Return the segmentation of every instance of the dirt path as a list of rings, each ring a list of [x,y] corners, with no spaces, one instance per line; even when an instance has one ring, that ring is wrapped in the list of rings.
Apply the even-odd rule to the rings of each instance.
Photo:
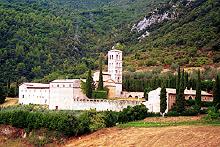
[[[206,146],[215,147],[220,146],[220,127],[210,126],[175,126],[177,127],[145,128],[127,128],[123,129],[119,128],[114,128],[104,129],[82,137],[77,139],[73,139],[66,144],[66,147],[76,147],[74,146],[81,147],[85,146],[87,147],[100,146],[129,147],[137,146],[141,147],[146,146],[151,146],[155,147],[162,146],[174,147],[179,146],[188,146],[192,147],[197,146]]]

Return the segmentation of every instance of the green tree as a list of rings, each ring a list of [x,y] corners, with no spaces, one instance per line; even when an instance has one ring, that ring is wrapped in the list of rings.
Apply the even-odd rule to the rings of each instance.
[[[184,88],[188,88],[186,89],[190,88],[188,86],[189,80],[189,76],[188,72],[185,72],[184,77]]]
[[[164,85],[163,85],[161,89],[160,96],[160,111],[162,114],[166,111],[167,107],[167,102],[166,89]]]
[[[180,68],[179,66],[178,71],[177,83],[176,94],[176,108],[177,112],[182,113],[185,109],[185,104],[184,89],[185,91],[184,84],[184,69],[181,76]]]
[[[201,107],[201,83],[200,70],[198,70],[197,77],[196,90],[196,96],[195,101],[197,106]]]
[[[218,110],[220,107],[220,82],[219,75],[217,75],[216,78],[214,87],[213,92],[213,102],[214,104],[217,108]]]
[[[99,79],[98,86],[97,90],[103,90],[104,89],[103,86],[103,77],[102,68],[103,58],[102,54],[100,54],[99,63]]]
[[[91,70],[89,70],[88,73],[86,81],[86,95],[89,99],[90,98],[92,97],[93,85],[93,80],[91,74]]]

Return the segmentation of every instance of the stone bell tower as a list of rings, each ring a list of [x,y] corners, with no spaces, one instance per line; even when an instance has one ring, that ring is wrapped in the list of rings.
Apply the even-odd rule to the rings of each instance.
[[[109,51],[108,52],[108,72],[111,76],[111,79],[115,82],[116,86],[116,88],[115,97],[119,97],[121,96],[122,88],[122,51],[114,49],[114,46],[113,49]]]

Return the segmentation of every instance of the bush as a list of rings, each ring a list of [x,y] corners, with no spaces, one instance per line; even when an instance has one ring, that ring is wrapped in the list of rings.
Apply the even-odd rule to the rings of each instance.
[[[213,105],[212,107],[209,107],[208,110],[208,115],[204,118],[207,120],[213,120],[220,119],[220,114],[217,109],[217,107],[216,109]]]
[[[195,105],[195,100],[191,99],[187,100],[186,99],[186,104],[187,106],[191,106]]]
[[[129,107],[122,109],[124,110],[120,112],[118,118],[118,122],[123,123],[125,123],[131,121],[140,120],[146,118],[148,114],[147,112],[148,110],[145,105],[141,104],[142,105],[137,105],[133,107],[127,106]]]
[[[105,123],[106,127],[111,127],[115,126],[118,121],[118,112],[109,111],[105,111],[104,113],[105,117],[104,120],[105,118]]]
[[[213,102],[208,102],[202,101],[201,104],[202,107],[210,107],[214,106]]]
[[[167,116],[194,116],[198,115],[199,111],[200,113],[200,108],[198,106],[194,105],[192,106],[181,113],[176,112],[178,111],[172,110],[174,111],[170,111],[164,115]]]
[[[108,95],[107,92],[108,91],[101,91],[95,90],[97,91],[93,91],[92,97],[96,99],[106,99]]]
[[[200,108],[197,106],[195,105],[190,108],[184,111],[183,111],[181,115],[184,116],[194,116],[198,115],[199,111],[200,113]]]
[[[176,111],[169,111],[169,112],[164,115],[167,116],[181,116],[179,115],[181,114]]]
[[[33,130],[38,130],[44,128],[50,131],[56,131],[63,134],[67,136],[76,136],[95,131],[101,128],[115,126],[119,122],[124,123],[130,121],[141,120],[148,116],[148,109],[143,105],[139,105],[132,107],[128,107],[124,109],[120,112],[106,111],[102,112],[98,112],[94,110],[85,111],[81,113],[77,113],[78,115],[72,111],[47,111],[43,109],[43,111],[38,109],[34,109],[33,106],[25,107],[17,107],[19,106],[9,108],[5,108],[0,111],[0,124],[8,124],[20,128],[25,128],[26,132],[30,132]],[[41,141],[44,143],[44,140]]]

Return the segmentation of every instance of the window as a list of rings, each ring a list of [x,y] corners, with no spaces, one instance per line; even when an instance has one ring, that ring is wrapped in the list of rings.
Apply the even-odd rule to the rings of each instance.
[[[65,85],[62,86],[65,87]]]
[[[22,98],[24,98],[24,95],[22,95]]]
[[[59,84],[56,86],[59,87]]]
[[[118,59],[118,55],[116,55],[116,59]]]
[[[71,87],[71,84],[69,84],[69,87]]]

